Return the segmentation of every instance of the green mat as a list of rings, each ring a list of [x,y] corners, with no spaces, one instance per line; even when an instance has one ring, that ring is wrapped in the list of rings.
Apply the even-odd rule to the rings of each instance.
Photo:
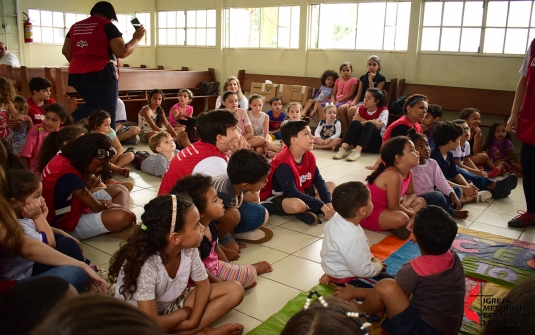
[[[279,335],[287,322],[292,316],[303,308],[309,292],[305,293],[301,293],[291,300],[278,312],[274,314],[261,324],[246,334],[251,335]],[[331,295],[334,291],[334,287],[321,284],[318,284],[309,290],[315,290],[324,296]]]

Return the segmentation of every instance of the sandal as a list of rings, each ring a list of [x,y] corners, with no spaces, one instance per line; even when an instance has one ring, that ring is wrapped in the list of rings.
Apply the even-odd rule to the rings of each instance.
[[[135,148],[134,147],[130,147],[126,149],[123,153],[123,154],[126,153],[130,152],[133,153],[135,152]]]
[[[129,176],[130,169],[126,167],[124,167],[123,169],[122,167],[122,171],[121,173],[123,176],[128,178]]]

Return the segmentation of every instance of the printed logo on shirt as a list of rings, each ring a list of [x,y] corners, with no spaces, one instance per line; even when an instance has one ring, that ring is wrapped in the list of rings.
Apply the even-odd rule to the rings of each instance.
[[[532,60],[530,66],[535,66],[535,58],[533,59]]]
[[[78,41],[76,45],[81,48],[89,46],[87,45],[89,44],[85,41],[82,40]]]
[[[300,176],[300,181],[301,187],[305,181],[306,183],[306,180],[310,180],[311,178],[311,173],[309,172],[308,174]]]

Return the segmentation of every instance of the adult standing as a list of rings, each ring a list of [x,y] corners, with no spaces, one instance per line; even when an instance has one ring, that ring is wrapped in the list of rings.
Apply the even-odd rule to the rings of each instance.
[[[20,63],[18,59],[14,54],[10,53],[7,52],[7,48],[4,43],[5,42],[0,42],[0,64],[11,65],[9,66],[16,67],[20,67]]]
[[[527,173],[523,173],[523,186],[527,208],[527,212],[519,211],[519,215],[508,222],[508,226],[516,228],[523,228],[529,225],[535,225],[535,175],[532,174],[535,169],[535,40],[533,40],[527,50],[523,64],[519,72],[521,76],[518,83],[512,108],[510,117],[507,123],[506,131],[517,133],[518,139],[522,142],[521,149],[521,160],[522,170]]]
[[[90,17],[74,24],[67,35],[63,46],[62,52],[70,63],[68,83],[81,95],[85,102],[72,113],[74,120],[78,121],[88,116],[97,109],[107,111],[111,117],[111,128],[115,129],[115,118],[118,93],[118,58],[124,58],[130,55],[145,34],[144,26],[139,27],[134,33],[132,40],[125,44],[122,34],[112,22],[118,19],[111,3],[104,1],[100,1],[94,5],[90,12]]]

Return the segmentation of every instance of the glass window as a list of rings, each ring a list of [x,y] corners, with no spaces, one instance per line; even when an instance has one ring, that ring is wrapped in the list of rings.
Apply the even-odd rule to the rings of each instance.
[[[158,12],[158,45],[177,45],[200,46],[215,46],[216,42],[216,13],[215,9],[210,9],[206,10],[170,11]]]

